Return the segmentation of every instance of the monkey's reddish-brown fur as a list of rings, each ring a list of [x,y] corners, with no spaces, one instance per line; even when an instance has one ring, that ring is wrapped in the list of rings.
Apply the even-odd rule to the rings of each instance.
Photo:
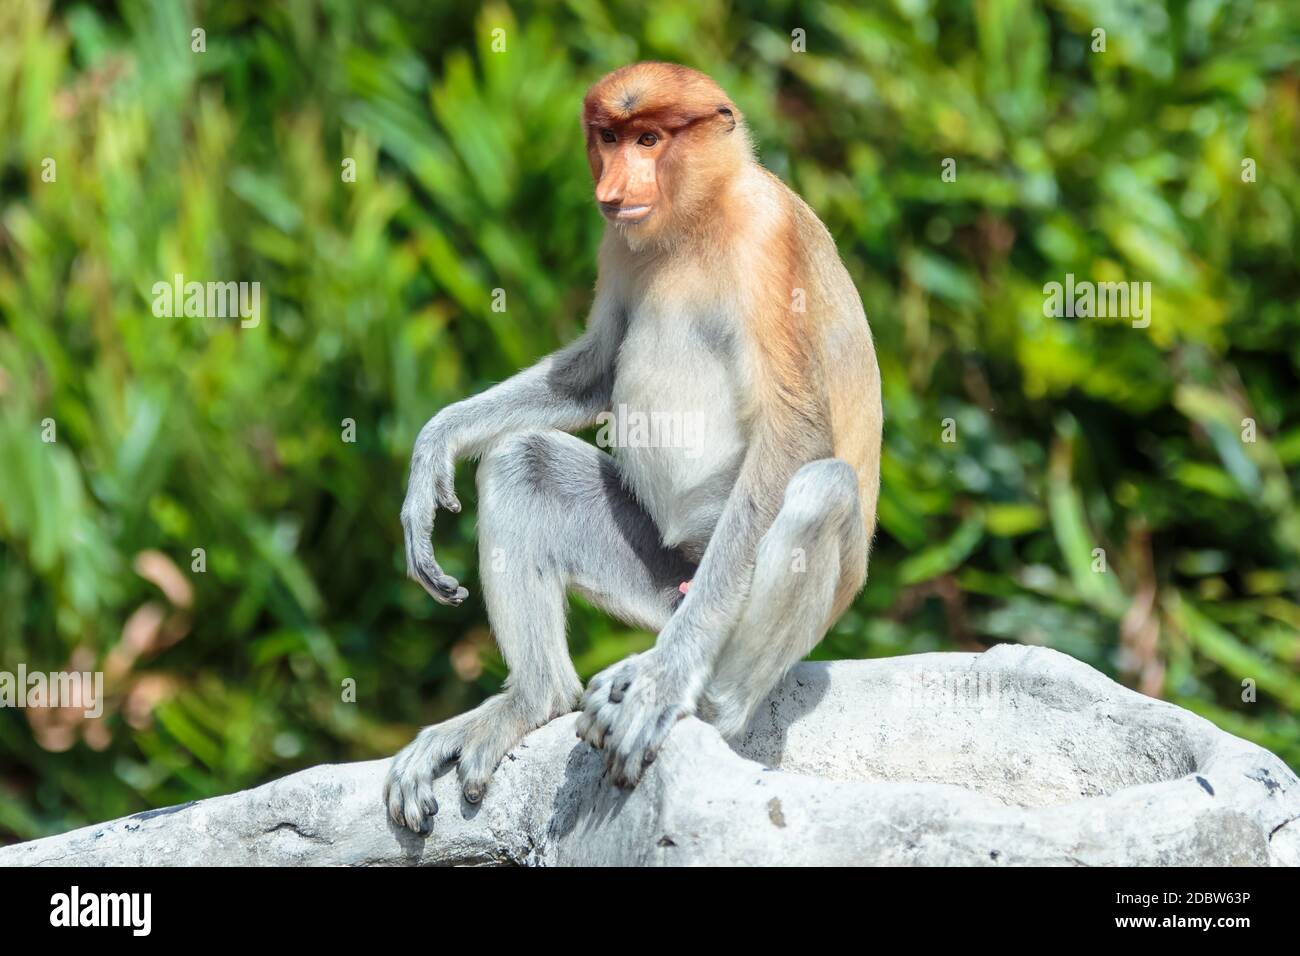
[[[589,129],[635,122],[645,126],[675,132],[702,120],[722,115],[717,110],[728,109],[739,119],[738,111],[718,85],[706,75],[679,65],[654,62],[646,62],[627,66],[608,74],[590,88],[583,102],[583,123]]]

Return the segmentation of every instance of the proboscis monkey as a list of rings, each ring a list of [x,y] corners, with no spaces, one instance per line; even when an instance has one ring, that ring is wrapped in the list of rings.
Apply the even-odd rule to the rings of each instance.
[[[878,364],[862,304],[827,230],[804,202],[755,160],[741,111],[709,77],[678,65],[640,62],[597,81],[585,98],[582,115],[597,204],[607,222],[589,326],[578,340],[484,393],[447,407],[425,425],[416,441],[402,517],[409,574],[443,604],[459,605],[468,593],[436,563],[430,539],[436,508],[460,511],[452,483],[457,459],[478,458],[480,573],[493,634],[511,671],[502,692],[468,713],[426,729],[394,759],[385,787],[393,820],[420,831],[437,808],[433,777],[455,760],[466,801],[480,802],[497,763],[531,730],[581,705],[577,735],[603,752],[612,780],[634,786],[680,717],[697,714],[733,740],[788,669],[811,650],[864,584],[878,496],[882,419]],[[656,645],[601,672],[584,691],[566,650],[566,595],[571,590],[627,623],[658,632]],[[613,420],[612,455],[567,433]],[[691,428],[645,428],[646,422],[693,423]]]

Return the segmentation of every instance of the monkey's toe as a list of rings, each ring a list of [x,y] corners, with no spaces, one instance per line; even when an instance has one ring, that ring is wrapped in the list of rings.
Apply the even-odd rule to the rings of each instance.
[[[423,729],[412,742],[394,757],[385,780],[384,797],[391,818],[399,825],[421,834],[428,833],[432,817],[438,812],[439,803],[434,793],[435,780],[458,756],[464,732],[457,722],[453,721]]]
[[[583,702],[583,711],[576,726],[577,735],[595,749],[600,750],[605,748],[608,735],[613,727],[618,707],[609,701],[608,691],[603,689],[588,695]]]
[[[610,745],[604,748],[606,759],[606,771],[612,783],[623,789],[633,789],[656,759],[671,729],[685,712],[679,707],[662,707],[641,705],[636,712],[619,711],[614,719],[617,724],[608,738]]]
[[[589,681],[586,694],[589,697],[603,691],[608,692],[611,687],[617,685],[626,688],[637,673],[643,654],[637,652],[599,672]]]
[[[395,765],[390,771],[385,783],[385,799],[390,816],[396,824],[419,834],[428,834],[432,818],[439,811],[439,804],[433,792],[432,778],[426,779],[412,773],[409,765],[399,767]]]

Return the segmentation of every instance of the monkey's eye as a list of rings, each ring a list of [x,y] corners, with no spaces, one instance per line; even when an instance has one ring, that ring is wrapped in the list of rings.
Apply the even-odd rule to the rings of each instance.
[[[616,142],[617,138],[614,132],[608,129],[603,129],[600,134],[602,141],[606,143],[612,143]]]
[[[637,140],[638,144],[644,147],[652,147],[656,144],[658,140],[655,134],[647,132],[641,135]]]

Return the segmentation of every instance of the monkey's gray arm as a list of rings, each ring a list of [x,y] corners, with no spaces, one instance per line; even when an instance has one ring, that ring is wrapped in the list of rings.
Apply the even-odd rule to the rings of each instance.
[[[401,511],[408,576],[420,583],[437,602],[458,606],[469,593],[452,577],[444,573],[435,560],[431,539],[435,512],[440,507],[457,513],[461,509],[454,490],[455,464],[460,459],[478,457],[503,435],[526,429],[549,428],[572,431],[592,425],[609,406],[613,379],[614,361],[619,342],[618,313],[598,299],[587,332],[577,340],[503,382],[471,398],[449,405],[425,424],[415,442],[406,497]]]
[[[616,346],[603,330],[593,330],[564,348],[484,392],[446,407],[426,424],[417,439],[413,455],[413,466],[444,447],[458,460],[478,457],[500,437],[519,430],[545,428],[574,431],[594,424],[599,413],[609,408],[612,385],[613,355]]]
[[[680,689],[687,703],[693,703],[707,680],[719,650],[741,615],[749,589],[759,543],[780,510],[785,490],[796,471],[805,464],[830,454],[829,439],[821,437],[819,429],[775,429],[762,427],[748,449],[738,477],[685,598],[657,640],[655,650],[666,684]]]

